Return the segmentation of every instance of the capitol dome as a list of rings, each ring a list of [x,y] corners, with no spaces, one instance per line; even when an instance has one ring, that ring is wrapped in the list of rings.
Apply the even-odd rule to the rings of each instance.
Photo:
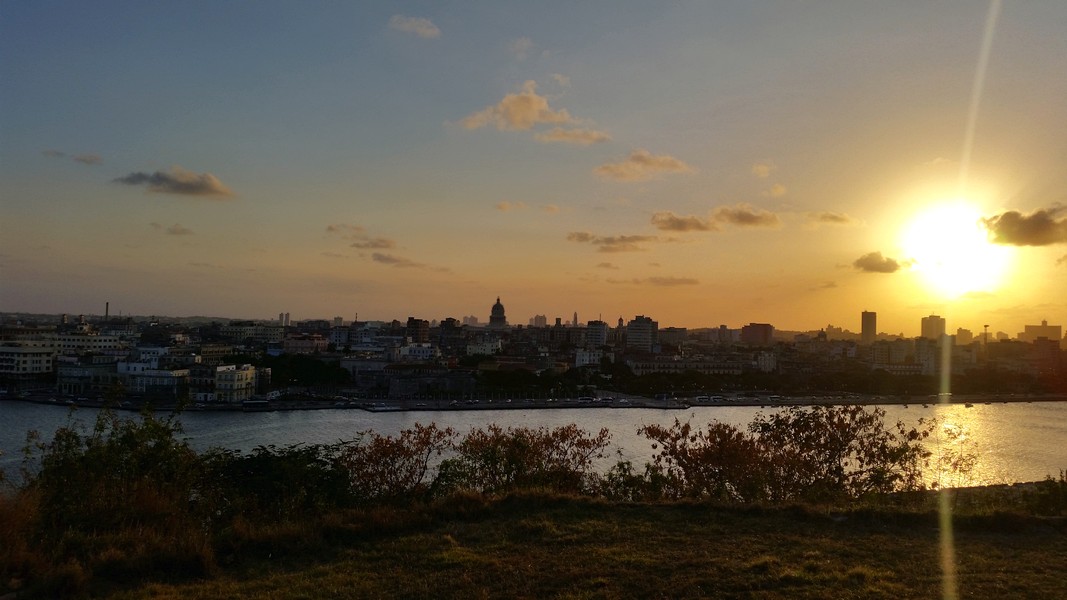
[[[505,309],[501,302],[499,296],[491,309],[491,313],[489,321],[489,326],[492,328],[507,328],[507,322],[505,313]]]

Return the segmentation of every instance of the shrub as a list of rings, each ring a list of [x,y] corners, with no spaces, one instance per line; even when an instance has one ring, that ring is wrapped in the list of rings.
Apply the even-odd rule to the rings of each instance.
[[[387,501],[409,501],[423,499],[430,495],[430,481],[431,460],[441,456],[452,447],[455,433],[451,427],[442,429],[433,424],[426,426],[415,424],[414,428],[402,431],[397,437],[376,435],[369,431],[361,434],[368,442],[359,441],[343,446],[338,457],[339,465],[346,472],[351,491],[356,502],[371,503]]]
[[[610,441],[610,434],[607,429],[602,429],[595,435],[591,435],[575,424],[551,428],[502,428],[497,425],[471,430],[456,447],[456,456],[445,461],[440,471],[444,487],[458,487],[490,494],[496,494],[515,490],[536,488],[565,493],[586,493],[596,488],[596,475],[592,470],[594,461],[603,458]]]

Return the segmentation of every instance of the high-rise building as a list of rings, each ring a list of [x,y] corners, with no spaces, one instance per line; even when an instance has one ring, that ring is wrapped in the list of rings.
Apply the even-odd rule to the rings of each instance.
[[[873,344],[877,336],[877,313],[872,311],[863,311],[861,314],[861,343],[865,345]]]
[[[626,347],[633,348],[645,352],[652,352],[653,348],[658,342],[658,323],[649,317],[638,315],[626,325]]]
[[[921,337],[936,340],[940,340],[946,333],[946,323],[944,318],[936,315],[930,315],[921,319]]]

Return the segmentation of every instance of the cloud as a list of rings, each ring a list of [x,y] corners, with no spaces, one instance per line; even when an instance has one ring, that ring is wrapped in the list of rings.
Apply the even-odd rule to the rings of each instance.
[[[129,185],[147,185],[148,192],[196,196],[208,196],[231,197],[235,194],[217,178],[209,173],[197,174],[176,166],[168,172],[157,171],[153,173],[135,172],[123,177],[114,179],[113,182]]]
[[[67,156],[66,153],[61,151],[52,149],[42,151],[42,155],[51,158],[59,158]]]
[[[555,127],[548,131],[536,134],[535,139],[542,142],[549,143],[568,143],[582,145],[588,145],[605,142],[611,139],[610,135],[605,132],[587,129],[567,129],[560,127]]]
[[[807,213],[807,222],[814,226],[825,225],[837,225],[846,226],[857,225],[861,221],[843,213],[837,213],[829,211],[815,212]]]
[[[1063,265],[1067,265],[1067,255],[1064,255],[1064,256],[1058,259],[1057,258],[1056,265],[1058,266]]]
[[[783,185],[776,183],[763,193],[764,197],[769,197],[776,198],[785,196],[787,192],[787,188]]]
[[[413,261],[409,259],[389,254],[378,253],[376,252],[371,255],[372,259],[376,262],[393,266],[399,268],[426,268],[427,265]]]
[[[646,249],[639,244],[660,240],[656,236],[640,235],[600,236],[587,232],[572,232],[567,235],[566,240],[581,243],[589,243],[597,247],[598,252],[609,253],[642,251]]]
[[[362,249],[390,249],[396,247],[396,243],[393,239],[379,237],[357,241],[352,243],[350,247]]]
[[[528,80],[523,84],[520,92],[507,94],[499,103],[467,116],[460,123],[467,129],[476,129],[490,125],[494,126],[499,130],[528,130],[538,124],[552,124],[569,123],[574,120],[565,109],[555,110],[549,107],[548,99],[536,93],[536,81]]]
[[[570,77],[558,73],[554,73],[549,76],[561,87],[569,87],[571,82]]]
[[[534,47],[533,42],[527,37],[522,37],[513,40],[509,46],[509,50],[514,54],[517,59],[521,61],[526,59],[529,51]]]
[[[828,281],[821,284],[815,288],[812,289],[816,290],[829,289],[833,289],[838,287],[836,283],[832,281]]]
[[[526,208],[526,204],[520,201],[514,202],[504,201],[496,203],[495,208],[498,210],[504,212],[515,210],[521,210]]]
[[[612,270],[618,270],[619,267],[609,262],[602,262],[595,265],[596,268]]]
[[[744,203],[740,203],[732,207],[724,206],[714,210],[711,217],[714,221],[744,227],[777,227],[782,223],[777,215],[767,210],[756,208]]]
[[[345,258],[345,255],[339,253],[331,252],[321,252],[320,254],[323,256],[331,258]]]
[[[82,154],[73,157],[73,160],[87,165],[98,165],[103,162],[101,157],[95,154]]]
[[[1048,209],[1040,209],[1029,215],[1024,215],[1016,211],[1009,211],[981,221],[989,231],[992,241],[997,244],[1023,246],[1041,246],[1067,242],[1067,218],[1057,219],[1067,208],[1059,205]]]
[[[552,214],[556,214],[560,212],[560,207],[554,204],[547,204],[542,207],[542,209],[545,213]]]
[[[193,231],[179,224],[176,223],[166,228],[165,232],[169,235],[189,235],[193,234]]]
[[[690,173],[695,170],[680,159],[667,155],[654,155],[643,149],[636,149],[624,160],[614,163],[607,163],[596,168],[594,172],[603,178],[629,182],[638,182],[653,179],[663,174],[679,173]]]
[[[903,265],[896,260],[888,257],[884,257],[880,251],[876,251],[864,255],[857,259],[853,263],[853,267],[864,272],[873,273],[892,273],[898,271]]]
[[[389,21],[389,28],[406,33],[412,33],[421,38],[428,39],[438,38],[441,33],[440,29],[433,23],[429,19],[416,17],[410,17],[398,14],[392,16]]]
[[[773,171],[777,168],[773,163],[754,163],[751,168],[751,173],[757,177],[762,178],[766,178],[770,176]]]
[[[700,283],[697,279],[690,278],[664,277],[651,277],[642,279],[636,278],[624,280],[610,279],[606,279],[607,283],[614,284],[652,285],[654,286],[669,287],[685,285],[696,285]]]
[[[326,228],[327,233],[336,234],[341,234],[346,236],[351,235],[357,235],[361,234],[365,231],[364,227],[358,225],[342,223],[335,224],[329,224]]]
[[[718,229],[716,225],[709,220],[694,216],[680,216],[676,215],[672,212],[667,211],[665,212],[658,212],[653,215],[650,222],[657,228],[664,231],[686,232],[691,231],[713,231]]]

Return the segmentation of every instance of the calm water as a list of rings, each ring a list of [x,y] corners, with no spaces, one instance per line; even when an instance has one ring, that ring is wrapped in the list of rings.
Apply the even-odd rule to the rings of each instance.
[[[461,432],[495,423],[504,426],[551,427],[575,423],[592,433],[605,426],[611,432],[613,446],[638,467],[651,460],[653,451],[649,442],[635,433],[643,424],[672,424],[676,418],[702,425],[714,420],[739,426],[747,425],[756,413],[773,411],[756,407],[714,406],[681,410],[577,408],[372,413],[357,409],[249,413],[233,412],[218,413],[190,412],[180,417],[191,445],[199,450],[217,446],[247,451],[261,445],[315,444],[353,439],[359,431],[372,430],[382,434],[394,434],[417,423],[450,426]],[[938,417],[963,429],[980,459],[968,483],[1005,483],[1040,480],[1047,475],[1058,476],[1061,469],[1067,469],[1067,402],[1037,402],[963,406],[886,406],[887,419],[912,424],[920,418]],[[12,475],[20,465],[26,430],[36,429],[48,440],[56,429],[74,420],[91,425],[98,411],[83,408],[73,412],[65,407],[6,401],[0,403],[0,469]],[[616,461],[614,455],[604,466]]]

